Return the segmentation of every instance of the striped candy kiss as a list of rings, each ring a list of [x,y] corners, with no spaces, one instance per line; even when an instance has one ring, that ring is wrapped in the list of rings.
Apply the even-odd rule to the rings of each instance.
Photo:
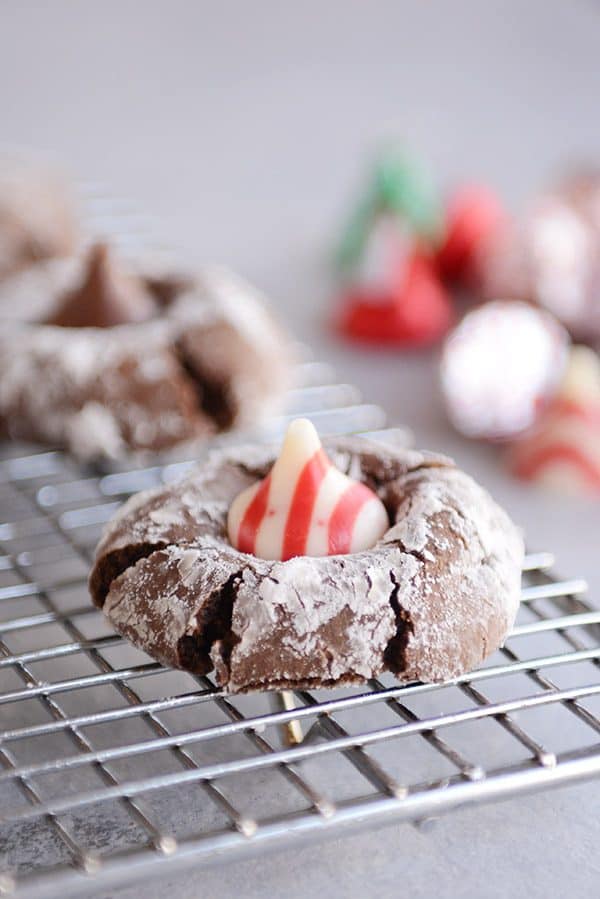
[[[566,374],[558,393],[541,414],[535,428],[514,445],[509,455],[509,464],[513,472],[524,480],[537,481],[570,493],[600,498],[600,360],[592,349],[576,345],[571,350]]]
[[[267,476],[238,495],[230,507],[228,518],[228,533],[231,544],[241,551],[267,559],[287,560],[296,556],[323,556],[356,552],[372,547],[389,527],[387,512],[376,494],[364,485],[349,478],[332,465],[321,446],[318,436],[311,422],[305,419],[296,419],[288,428],[280,455]]]

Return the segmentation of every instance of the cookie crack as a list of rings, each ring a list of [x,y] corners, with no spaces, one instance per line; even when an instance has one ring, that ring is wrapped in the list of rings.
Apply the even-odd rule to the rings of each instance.
[[[411,556],[422,564],[426,564],[429,560],[425,552],[414,549],[408,549],[400,538],[395,538],[393,543],[395,543],[403,554]]]
[[[164,549],[169,545],[167,541],[157,541],[130,545],[111,551],[96,562],[89,579],[89,590],[95,605],[102,608],[113,583],[117,578],[133,567],[142,559],[147,558],[156,552]]]
[[[195,616],[193,630],[180,638],[177,645],[178,659],[181,667],[199,674],[207,674],[214,666],[214,655],[218,657],[216,664],[219,683],[226,683],[229,678],[229,673],[231,653],[241,638],[233,632],[232,625],[233,611],[239,588],[242,582],[243,570],[238,570],[231,574],[219,587],[212,591]]]
[[[230,394],[229,385],[225,378],[218,378],[211,376],[202,367],[199,360],[187,352],[181,340],[177,340],[173,345],[174,356],[183,374],[192,385],[195,391],[199,409],[207,415],[217,426],[218,430],[225,430],[233,426],[237,413],[237,409]]]
[[[388,669],[398,675],[406,669],[406,653],[409,640],[414,631],[414,624],[410,613],[400,605],[399,598],[400,584],[395,575],[394,571],[390,570],[389,574],[392,587],[389,597],[389,602],[395,616],[396,628],[396,633],[389,641],[384,653],[384,661]]]

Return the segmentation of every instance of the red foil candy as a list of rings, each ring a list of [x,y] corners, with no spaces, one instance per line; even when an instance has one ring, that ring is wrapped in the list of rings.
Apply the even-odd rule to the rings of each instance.
[[[448,204],[445,236],[437,256],[437,260],[441,276],[452,282],[471,285],[475,275],[476,258],[484,244],[493,239],[496,235],[507,223],[507,215],[497,195],[484,185],[465,185],[456,192]]]
[[[399,271],[391,280],[389,290],[381,287],[348,287],[342,298],[343,308],[337,323],[338,330],[346,336],[358,341],[371,344],[416,347],[430,344],[440,339],[447,331],[452,323],[453,313],[450,299],[430,259],[418,250],[403,261]]]

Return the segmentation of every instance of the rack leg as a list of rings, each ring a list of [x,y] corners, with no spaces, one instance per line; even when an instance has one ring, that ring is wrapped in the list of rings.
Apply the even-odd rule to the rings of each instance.
[[[303,733],[301,725],[298,720],[291,720],[286,723],[281,725],[282,738],[286,746],[292,746],[300,744],[303,740]],[[290,691],[282,691],[273,694],[273,703],[275,710],[279,711],[283,710],[288,711],[292,710],[296,707],[293,693]]]

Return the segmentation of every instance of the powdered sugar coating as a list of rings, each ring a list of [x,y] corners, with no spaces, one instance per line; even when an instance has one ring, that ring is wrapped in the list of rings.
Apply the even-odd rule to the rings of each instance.
[[[81,279],[81,259],[41,265],[6,283],[0,291],[0,319],[5,319],[0,334],[0,424],[9,435],[65,446],[80,458],[118,458],[131,451],[161,451],[180,444],[203,439],[218,430],[257,421],[278,406],[288,382],[290,365],[288,341],[266,311],[261,296],[240,279],[224,270],[202,272],[187,281],[159,317],[141,323],[105,328],[64,328],[34,323],[47,316],[60,297]],[[149,265],[149,274],[156,278],[158,273]]]
[[[90,584],[93,596],[119,631],[165,663],[203,672],[215,667],[218,681],[230,691],[360,682],[388,668],[402,680],[440,681],[452,678],[474,667],[504,640],[518,609],[523,542],[517,528],[481,487],[442,457],[386,448],[356,438],[328,442],[329,456],[344,473],[351,471],[378,493],[391,514],[391,527],[375,547],[360,553],[319,558],[297,557],[285,562],[266,561],[233,550],[224,533],[229,503],[241,488],[265,473],[273,459],[273,451],[260,449],[213,452],[204,465],[178,484],[156,489],[130,500],[108,527],[99,546]]]

